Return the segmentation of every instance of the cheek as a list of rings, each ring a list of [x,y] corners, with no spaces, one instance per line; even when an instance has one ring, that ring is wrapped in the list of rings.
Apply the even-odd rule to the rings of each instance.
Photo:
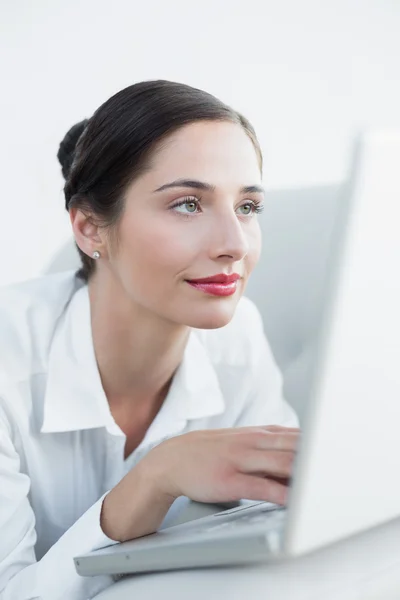
[[[142,270],[145,266],[153,271],[161,271],[165,273],[173,271],[177,272],[186,267],[196,255],[198,246],[194,239],[193,230],[165,219],[159,221],[155,219],[146,220],[142,219],[139,223],[126,222],[121,230],[120,241],[120,251],[124,253],[125,260],[129,260],[136,270]]]

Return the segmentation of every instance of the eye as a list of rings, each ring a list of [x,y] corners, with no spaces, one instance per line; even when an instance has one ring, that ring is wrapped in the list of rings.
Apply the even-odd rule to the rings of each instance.
[[[239,207],[238,210],[242,212],[239,213],[244,216],[250,216],[253,214],[258,214],[262,212],[264,208],[264,206],[260,203],[253,201],[249,201]]]
[[[187,197],[170,207],[177,212],[188,215],[189,214],[194,214],[198,212],[199,208],[199,199],[192,197]]]

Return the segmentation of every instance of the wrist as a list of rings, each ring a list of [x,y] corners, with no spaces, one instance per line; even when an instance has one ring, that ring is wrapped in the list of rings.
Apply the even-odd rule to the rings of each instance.
[[[179,463],[182,457],[181,449],[178,445],[183,436],[177,436],[169,439],[161,443],[150,451],[149,453],[137,466],[143,469],[142,477],[147,480],[147,484],[157,496],[171,502],[175,501],[183,493],[179,485]]]
[[[175,499],[172,495],[162,491],[154,478],[146,474],[139,464],[127,474],[116,487],[112,489],[103,501],[100,523],[103,531],[110,539],[121,542],[150,534],[157,530]]]

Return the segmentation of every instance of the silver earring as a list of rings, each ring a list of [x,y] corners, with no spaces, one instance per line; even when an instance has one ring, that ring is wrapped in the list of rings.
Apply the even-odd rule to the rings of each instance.
[[[99,251],[95,250],[92,255],[93,259],[98,260],[101,256]]]

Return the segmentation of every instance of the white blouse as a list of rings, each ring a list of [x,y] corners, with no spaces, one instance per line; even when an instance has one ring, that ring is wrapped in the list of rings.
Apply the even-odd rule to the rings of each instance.
[[[81,578],[75,572],[73,557],[112,543],[100,529],[100,513],[103,497],[149,450],[166,438],[194,430],[262,424],[297,425],[297,418],[282,397],[282,380],[264,335],[261,318],[255,306],[247,299],[242,298],[230,324],[218,330],[192,330],[181,364],[173,380],[168,396],[140,445],[128,459],[124,460],[125,436],[113,419],[102,387],[93,349],[88,289],[71,271],[42,278],[0,290],[0,600],[87,600],[114,581],[109,577]]]

